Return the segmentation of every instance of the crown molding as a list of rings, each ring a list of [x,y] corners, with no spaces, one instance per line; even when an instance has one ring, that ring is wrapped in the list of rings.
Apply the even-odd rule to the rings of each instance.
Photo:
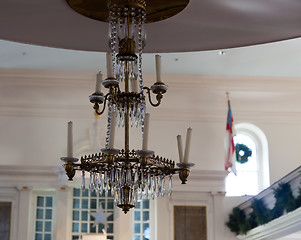
[[[23,166],[15,165],[1,165],[0,172],[0,187],[15,187],[21,190],[29,190],[35,188],[39,188],[43,187],[50,188],[59,188],[63,183],[58,181],[58,176],[55,171],[54,167],[44,166],[27,166],[21,165]]]
[[[164,80],[169,86],[169,90],[160,108],[148,108],[154,120],[167,121],[180,121],[225,123],[227,108],[225,92],[230,92],[234,122],[271,123],[286,123],[299,124],[301,120],[301,110],[295,103],[301,99],[301,78],[259,77],[215,76],[181,75],[164,75]],[[39,70],[21,69],[0,69],[0,86],[2,85],[3,92],[0,105],[0,116],[43,117],[63,118],[67,117],[80,118],[89,118],[92,114],[92,108],[88,101],[84,102],[85,96],[93,91],[96,72]],[[154,80],[154,75],[146,74],[144,78],[146,85],[151,86]],[[18,99],[22,99],[18,95],[23,92],[25,101],[21,103]],[[17,100],[10,89],[16,90]],[[60,95],[57,100],[55,96],[58,91]],[[65,103],[63,92],[67,93]],[[43,99],[44,90],[48,95]]]
[[[230,76],[218,75],[214,76],[204,75],[190,75],[168,74],[163,75],[164,81],[171,89],[193,89],[198,88],[199,91],[208,91],[212,90],[219,91],[227,91],[262,92],[301,92],[301,78],[293,77],[278,77],[256,76]],[[18,84],[22,83],[39,85],[44,86],[70,86],[70,84],[81,87],[82,85],[87,86],[94,85],[97,72],[91,71],[74,71],[52,70],[30,69],[18,69],[0,68],[0,83]],[[147,85],[152,85],[155,81],[155,74],[144,74],[144,80]]]

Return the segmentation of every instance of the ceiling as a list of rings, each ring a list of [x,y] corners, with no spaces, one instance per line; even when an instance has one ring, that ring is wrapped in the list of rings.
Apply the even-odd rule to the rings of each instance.
[[[147,24],[147,41],[146,52],[183,52],[181,53],[163,53],[163,74],[227,75],[234,76],[266,76],[301,77],[301,69],[298,65],[301,61],[301,39],[296,39],[277,42],[277,40],[288,39],[301,36],[301,2],[294,0],[283,1],[279,0],[246,0],[242,2],[237,0],[190,0],[188,6],[179,14],[166,20],[154,23]],[[107,23],[100,22],[83,16],[73,11],[64,0],[44,0],[43,4],[35,0],[2,0],[0,11],[0,40],[0,68],[11,68],[94,71],[105,70],[105,52],[107,48]],[[143,67],[144,73],[154,73],[154,54],[144,54]],[[16,42],[27,42],[35,45],[22,44]],[[67,49],[81,49],[86,51],[65,50]],[[41,47],[40,45],[57,47]],[[247,47],[239,46],[254,45]]]
[[[301,36],[301,2],[296,0],[243,0],[190,0],[188,5],[182,12],[168,19],[146,25],[147,41],[145,52],[182,52],[220,49],[244,46],[295,38]],[[104,52],[108,50],[107,37],[107,23],[97,21],[81,15],[71,9],[65,0],[46,0],[42,2],[35,0],[2,0],[0,11],[0,39],[8,40],[69,49]],[[77,0],[81,2],[94,0]]]
[[[300,66],[301,60],[301,39],[290,40],[247,47],[208,51],[185,53],[166,53],[162,55],[163,74],[183,74],[206,75],[252,76],[269,76],[292,77],[301,77],[301,70]],[[105,54],[97,52],[77,51],[37,46],[0,40],[0,68],[48,69],[49,70],[69,70],[92,71],[105,71]],[[154,73],[155,69],[154,58],[154,54],[143,54],[143,65],[144,73]]]

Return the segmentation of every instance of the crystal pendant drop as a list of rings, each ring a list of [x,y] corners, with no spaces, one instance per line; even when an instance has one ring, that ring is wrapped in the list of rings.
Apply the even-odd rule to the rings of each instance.
[[[96,194],[99,192],[98,181],[99,183],[98,176],[98,175],[95,171],[94,178],[94,186]]]
[[[105,192],[105,197],[108,197],[109,187],[108,183],[107,185],[106,183]]]
[[[117,168],[116,167],[115,174],[115,182],[116,186],[119,186],[119,182],[120,180],[119,176],[119,172]]]
[[[125,184],[125,169],[122,169],[121,172],[121,181],[120,182],[121,186]]]
[[[105,188],[107,187],[108,183],[108,175],[107,171],[104,171],[104,175],[103,184]]]
[[[101,177],[99,182],[100,184],[99,189],[99,193],[101,197],[103,194],[104,183],[104,179]]]
[[[131,173],[131,169],[129,169],[131,168],[127,169],[126,178],[126,184],[131,185],[132,179]]]
[[[138,187],[138,183],[139,185],[138,180],[139,182],[138,170],[135,171],[134,180],[134,184],[137,189]]]
[[[160,176],[156,176],[156,182],[157,186],[156,191],[156,197],[159,197],[159,195],[161,191],[161,184],[160,180],[161,180]]]
[[[89,190],[90,192],[94,191],[94,173],[92,172],[90,172],[90,177]]]
[[[168,196],[171,197],[173,188],[172,183],[172,173],[169,177],[169,185]]]
[[[115,171],[113,167],[112,170],[110,172],[110,187],[113,188],[115,184]]]
[[[84,191],[85,191],[85,171],[82,171],[82,177],[81,190]]]
[[[97,186],[98,185],[97,187],[98,189],[98,192],[101,196],[102,194],[102,175],[103,174],[99,173],[99,178]]]
[[[152,178],[152,199],[154,199],[156,194],[156,178],[154,175]]]
[[[164,197],[165,191],[165,178],[162,174],[162,176],[161,180],[162,178],[161,182],[162,180],[161,189],[161,196]]]
[[[111,196],[113,197],[115,193],[115,187],[111,187]]]

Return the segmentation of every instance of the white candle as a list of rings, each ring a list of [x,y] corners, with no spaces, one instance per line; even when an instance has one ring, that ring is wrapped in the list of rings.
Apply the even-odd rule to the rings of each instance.
[[[96,79],[96,83],[95,92],[97,93],[101,93],[101,89],[102,79],[102,75],[100,71],[97,75]]]
[[[71,157],[72,159],[73,155],[73,131],[72,127],[73,129],[73,125],[72,121],[69,121],[68,124],[67,145],[67,157]]]
[[[188,162],[189,154],[190,146],[191,138],[191,134],[192,130],[190,127],[187,129],[186,138],[185,150],[184,159],[184,163],[187,163]]]
[[[110,128],[110,133],[109,144],[109,148],[112,149],[114,148],[114,140],[115,134],[116,118],[116,114],[114,110],[112,113]]]
[[[149,126],[149,120],[150,114],[148,113],[145,114],[144,125],[144,130],[143,139],[142,146],[142,150],[147,150],[148,146],[148,142]]]
[[[131,80],[131,84],[132,92],[138,92],[138,81],[136,80]]]
[[[156,75],[157,83],[162,83],[161,78],[161,56],[159,55],[155,55],[156,65]]]
[[[113,70],[112,61],[112,55],[111,53],[107,53],[106,55],[107,65],[107,77],[108,79],[113,78],[114,78]]]
[[[179,160],[181,164],[183,161],[183,150],[182,139],[181,135],[177,135],[178,150],[179,152]]]

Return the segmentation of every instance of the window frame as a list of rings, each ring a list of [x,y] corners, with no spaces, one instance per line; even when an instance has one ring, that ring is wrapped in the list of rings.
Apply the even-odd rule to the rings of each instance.
[[[57,232],[57,224],[56,226],[57,220],[57,193],[55,189],[33,189],[31,195],[31,210],[30,208],[31,215],[31,219],[33,223],[30,232],[31,239],[35,239],[36,227],[36,222],[38,219],[36,218],[37,208],[37,200],[38,196],[49,197],[50,195],[53,199],[52,206],[52,220],[51,218],[52,224],[52,228],[51,232],[52,236],[51,240],[56,240],[57,238],[56,234]],[[45,221],[44,217],[43,219],[43,223]]]
[[[0,202],[10,202],[11,204],[11,210],[10,229],[10,240],[16,239],[17,237],[18,227],[17,229],[18,224],[18,220],[19,206],[18,201],[19,203],[18,197],[18,193],[16,189],[14,188],[0,187]]]
[[[155,239],[156,227],[156,222],[155,218],[156,216],[155,212],[156,204],[156,199],[154,200],[150,198],[145,198],[141,200],[149,200],[149,220],[150,236],[150,240]],[[135,222],[134,217],[135,213],[135,209],[138,210],[134,207],[131,211],[131,230],[129,236],[131,240],[134,240],[135,233],[134,232],[134,226]],[[143,211],[143,208],[139,208],[140,212]],[[144,234],[142,233],[140,233],[140,236]],[[143,237],[142,239],[139,240],[143,240]],[[142,213],[141,214],[142,216]]]
[[[116,234],[114,231],[116,227],[115,226],[115,218],[116,220],[115,212],[116,208],[114,202],[114,198],[109,195],[108,197],[102,196],[97,195],[99,194],[95,194],[95,196],[91,196],[91,193],[88,188],[84,191],[88,191],[88,196],[82,196],[82,191],[80,187],[76,186],[74,186],[71,190],[71,216],[70,221],[71,229],[70,238],[68,239],[72,240],[73,235],[79,235],[80,237],[84,234],[86,234],[86,233],[79,232],[78,234],[74,234],[73,229],[73,222],[74,224],[73,215],[73,211],[77,211],[74,209],[79,209],[77,210],[82,211],[81,204],[79,208],[74,208],[73,202],[74,198],[82,200],[83,199],[88,199],[88,209],[87,207],[88,214],[88,218],[87,222],[88,226],[87,231],[88,229],[87,234],[91,234],[90,229],[90,224],[94,222],[93,220],[90,220],[91,216],[90,213],[99,210],[99,204],[98,204],[100,200],[105,199],[106,206],[107,204],[108,199],[112,200],[113,207],[112,210],[113,220],[107,222],[108,224],[111,223],[113,224],[113,232],[111,233],[107,233],[107,240],[108,238],[109,240],[108,235],[114,239],[116,238]],[[96,200],[96,207],[95,209],[91,209],[91,197]],[[74,196],[74,189],[78,189],[80,193],[80,196]],[[79,220],[77,221],[76,219],[76,222],[80,223],[82,222],[81,217],[80,219],[81,213],[79,216]],[[107,212],[106,208],[103,208],[104,212]],[[94,232],[98,234],[98,231]]]
[[[251,138],[254,143],[255,143],[256,149],[257,172],[258,186],[257,185],[258,193],[270,186],[269,162],[268,144],[267,139],[265,135],[261,129],[253,124],[249,123],[239,123],[234,125],[234,128],[235,136],[240,135],[245,135]],[[240,196],[245,195],[243,192]],[[228,195],[231,196],[233,195]]]

